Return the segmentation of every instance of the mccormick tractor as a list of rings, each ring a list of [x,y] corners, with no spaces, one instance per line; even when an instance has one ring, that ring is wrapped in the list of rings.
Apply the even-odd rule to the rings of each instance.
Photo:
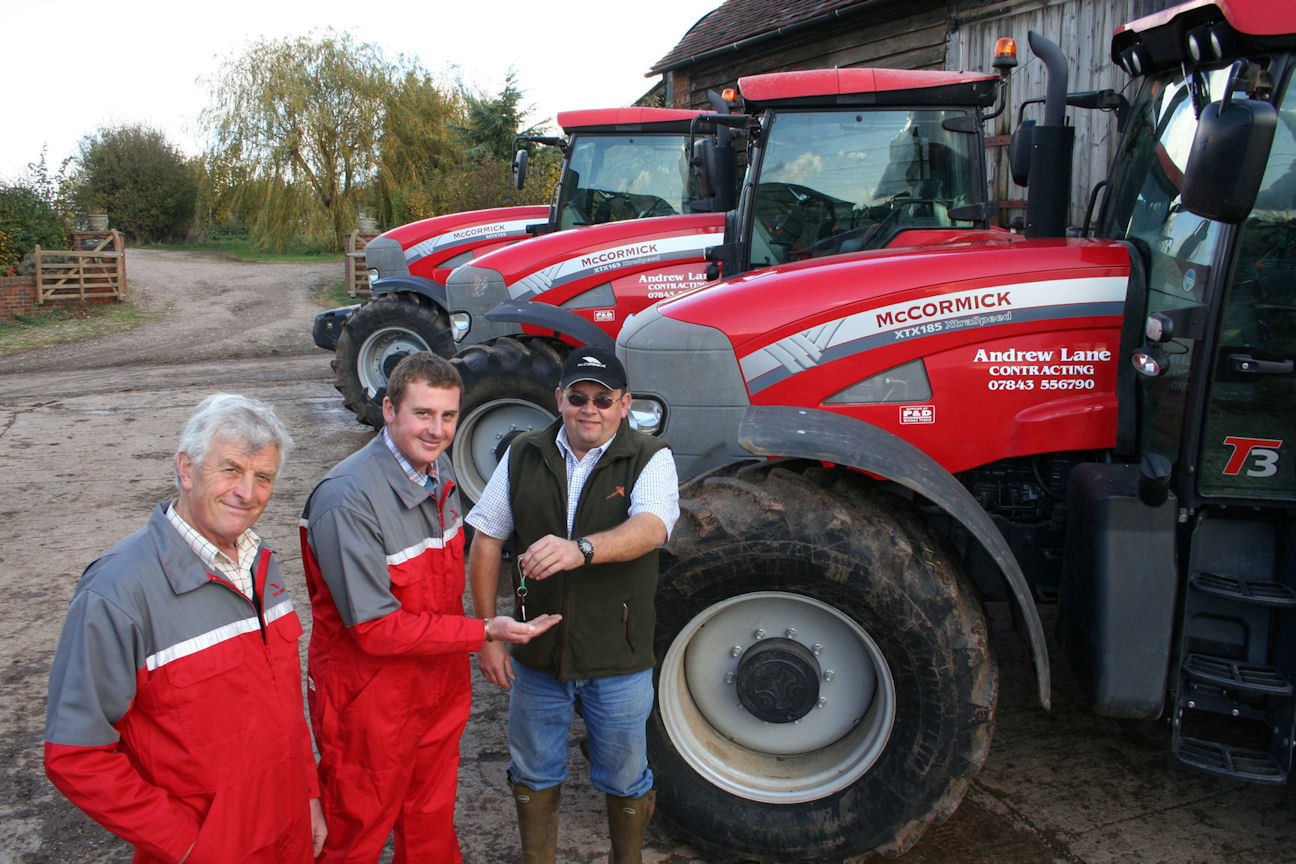
[[[657,301],[707,284],[707,250],[721,240],[725,215],[717,212],[684,214],[615,222],[555,232],[491,252],[455,269],[445,283],[446,306],[457,355],[453,358],[464,384],[459,423],[451,453],[459,490],[471,502],[478,498],[504,450],[516,434],[547,425],[554,415],[553,390],[568,352],[577,344],[602,344],[611,349],[624,319]],[[733,182],[718,198],[732,199]],[[732,161],[725,170],[732,176]]]
[[[428,349],[450,357],[467,333],[447,316],[446,279],[461,264],[518,241],[571,228],[668,215],[714,211],[715,215],[694,218],[721,224],[720,213],[732,206],[732,184],[719,181],[699,196],[685,150],[696,111],[649,108],[622,108],[563,112],[557,119],[567,138],[524,136],[519,139],[564,148],[564,165],[549,206],[520,206],[465,212],[431,218],[395,228],[370,241],[364,251],[374,298],[368,303],[331,310],[316,317],[313,336],[317,346],[334,352],[335,386],[359,421],[377,427],[382,426],[381,405],[389,372],[410,351]],[[525,182],[527,151],[518,149],[513,168],[517,187]],[[726,148],[710,148],[714,158]]]
[[[733,243],[707,253],[732,231],[733,214],[709,214],[627,222],[557,233],[494,251],[456,269],[446,282],[447,305],[460,349],[454,361],[465,382],[460,421],[451,453],[461,492],[475,501],[513,435],[548,424],[554,416],[553,388],[565,357],[575,344],[612,344],[626,319],[649,305],[707,284],[708,269],[732,274],[752,267],[887,245],[905,228],[985,227],[988,214],[981,111],[995,103],[1001,78],[997,75],[859,68],[776,73],[742,79],[744,101],[757,115],[701,114],[692,125],[711,129],[691,149],[702,186],[718,175],[712,144],[732,128],[768,141],[755,217],[759,238],[736,257]],[[870,197],[870,207],[859,209],[852,203]],[[805,107],[833,103],[831,112]]]
[[[700,848],[760,860],[837,860],[874,851],[896,856],[955,810],[990,749],[999,680],[982,599],[1006,600],[1031,649],[1040,703],[1050,705],[1050,666],[1037,602],[1055,603],[1059,643],[1096,714],[1167,721],[1167,745],[1181,763],[1223,776],[1278,785],[1290,776],[1296,706],[1296,223],[1296,8],[1258,0],[1196,0],[1120,27],[1111,40],[1111,58],[1132,76],[1131,101],[1112,93],[1067,95],[1062,52],[1032,33],[1032,46],[1050,70],[1042,120],[1020,126],[1013,150],[1014,173],[1030,185],[1024,234],[959,227],[968,203],[942,192],[980,160],[952,161],[934,145],[952,146],[977,126],[973,108],[917,110],[889,151],[913,153],[904,171],[876,171],[868,149],[835,143],[868,120],[863,109],[741,81],[747,101],[800,106],[759,125],[747,178],[717,257],[739,265],[776,262],[644,310],[623,326],[617,344],[632,383],[637,423],[670,441],[683,481],[680,519],[663,553],[657,612],[657,703],[648,726],[660,814]],[[1067,105],[1114,108],[1123,133],[1093,230],[1066,237],[1072,136]]]

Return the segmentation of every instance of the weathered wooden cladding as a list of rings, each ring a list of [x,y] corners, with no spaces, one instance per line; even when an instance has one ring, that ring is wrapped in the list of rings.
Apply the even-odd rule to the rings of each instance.
[[[1020,64],[1011,77],[1008,108],[985,130],[989,140],[987,165],[991,196],[1003,209],[998,222],[1006,225],[1024,209],[1025,190],[1012,184],[1007,162],[1007,141],[1017,121],[1022,102],[1045,94],[1044,66],[1028,51],[1027,32],[1033,29],[1058,43],[1069,61],[1069,90],[1128,89],[1130,78],[1110,61],[1108,45],[1117,26],[1175,4],[1176,0],[884,0],[838,6],[831,15],[823,15],[824,2],[805,3],[804,20],[796,20],[795,0],[783,10],[776,30],[753,28],[717,27],[729,44],[695,44],[693,57],[669,72],[673,107],[708,108],[707,90],[734,86],[740,77],[756,73],[830,67],[879,66],[892,68],[991,71],[995,41],[1005,35],[1017,40]],[[1071,194],[1070,223],[1081,226],[1091,189],[1106,176],[1118,137],[1113,116],[1103,111],[1070,110],[1067,117],[1076,130],[1074,173]],[[710,14],[728,15],[727,4]],[[1029,108],[1026,116],[1038,116],[1040,108]]]
[[[1129,76],[1110,61],[1110,39],[1117,26],[1174,4],[1171,0],[995,0],[991,2],[955,3],[951,18],[945,65],[949,69],[987,69],[998,37],[1012,37],[1017,41],[1020,64],[1010,79],[1009,107],[985,133],[992,136],[1010,136],[1017,121],[1023,101],[1044,95],[1046,84],[1044,66],[1030,53],[1026,35],[1033,30],[1057,42],[1068,60],[1069,91],[1109,89],[1124,91],[1130,83]],[[1068,110],[1069,121],[1076,129],[1074,172],[1071,191],[1070,224],[1081,226],[1093,185],[1106,178],[1118,135],[1112,114],[1089,110]],[[1019,214],[1026,192],[1012,183],[1007,164],[1007,146],[992,146],[987,156],[992,196],[1011,212]],[[1042,117],[1040,107],[1028,108],[1025,117]]]
[[[675,107],[708,107],[706,91],[735,85],[739,77],[766,72],[838,67],[873,66],[916,69],[941,69],[945,61],[945,40],[947,25],[946,2],[919,1],[906,4],[886,3],[851,14],[823,27],[796,31],[791,35],[770,40],[749,42],[742,51],[721,51],[675,73],[676,88]],[[687,96],[681,93],[681,77],[687,81]]]

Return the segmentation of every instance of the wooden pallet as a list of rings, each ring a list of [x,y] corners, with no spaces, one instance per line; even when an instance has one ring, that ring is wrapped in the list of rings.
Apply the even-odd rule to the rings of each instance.
[[[371,296],[364,253],[365,245],[378,234],[372,233],[362,233],[356,229],[347,235],[346,244],[346,268],[345,283],[347,296],[367,299]]]

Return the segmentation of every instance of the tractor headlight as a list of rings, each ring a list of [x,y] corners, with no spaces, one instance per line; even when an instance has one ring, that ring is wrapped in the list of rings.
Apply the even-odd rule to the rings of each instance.
[[[664,406],[655,400],[646,398],[632,398],[628,419],[631,426],[639,431],[647,434],[656,435],[660,434],[663,427],[664,413]]]
[[[469,331],[471,326],[471,316],[465,312],[454,312],[449,315],[449,321],[452,338],[456,343],[461,341]]]

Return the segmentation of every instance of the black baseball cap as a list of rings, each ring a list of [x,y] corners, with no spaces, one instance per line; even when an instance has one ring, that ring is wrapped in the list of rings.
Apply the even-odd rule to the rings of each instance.
[[[565,389],[578,382],[587,380],[596,382],[614,391],[626,387],[626,374],[622,365],[611,350],[595,346],[583,346],[572,351],[565,361],[560,382],[560,388]]]

